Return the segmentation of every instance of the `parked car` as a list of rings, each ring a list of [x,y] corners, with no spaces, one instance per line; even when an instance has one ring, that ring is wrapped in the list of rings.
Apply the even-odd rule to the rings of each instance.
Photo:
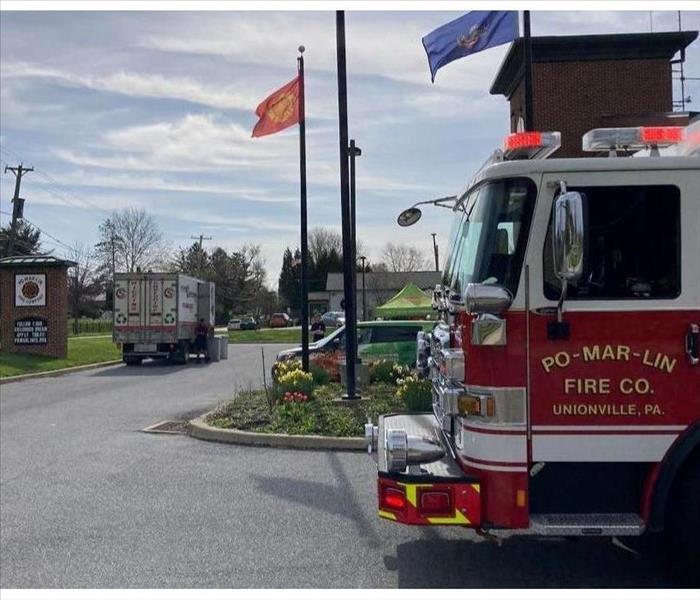
[[[337,327],[341,326],[345,324],[345,317],[344,312],[340,311],[330,311],[322,314],[322,321],[326,327]]]
[[[248,316],[241,319],[240,324],[240,330],[253,330],[257,329],[257,323],[254,317]]]
[[[242,329],[241,324],[242,326],[242,322],[241,319],[232,319],[228,321],[227,330],[229,331]]]
[[[269,327],[274,328],[287,327],[292,325],[292,321],[288,314],[284,313],[274,313],[271,317],[269,323]]]
[[[416,360],[417,346],[417,335],[419,331],[430,332],[435,325],[435,321],[419,321],[369,321],[357,323],[358,355],[363,361],[370,362],[374,360],[388,359],[407,366],[413,366]],[[308,346],[310,354],[339,352],[344,354],[345,348],[345,325],[321,340]],[[286,360],[301,356],[301,346],[279,352],[276,360]]]

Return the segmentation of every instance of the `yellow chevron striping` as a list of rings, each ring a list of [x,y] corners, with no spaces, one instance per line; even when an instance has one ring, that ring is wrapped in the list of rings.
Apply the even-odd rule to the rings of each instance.
[[[428,522],[433,525],[464,525],[469,524],[472,522],[460,511],[458,509],[453,517],[431,517],[427,518]]]
[[[396,515],[387,511],[378,510],[378,515],[383,518],[396,521]]]

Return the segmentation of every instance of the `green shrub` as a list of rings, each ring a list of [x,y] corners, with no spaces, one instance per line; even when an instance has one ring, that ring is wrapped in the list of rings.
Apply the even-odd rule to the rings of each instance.
[[[420,379],[415,375],[398,380],[399,386],[396,392],[396,396],[402,401],[406,409],[410,412],[429,412],[432,408],[432,397],[431,390],[432,386],[430,380],[424,379]]]
[[[311,362],[309,366],[310,372],[312,375],[314,384],[319,386],[326,385],[330,382],[330,375],[327,370],[320,365],[313,362]]]
[[[397,384],[397,380],[405,377],[410,374],[410,369],[407,367],[390,360],[381,360],[370,365],[370,381],[373,383],[380,383]]]

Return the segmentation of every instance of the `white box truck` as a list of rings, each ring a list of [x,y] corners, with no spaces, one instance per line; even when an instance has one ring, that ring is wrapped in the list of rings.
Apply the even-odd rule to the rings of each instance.
[[[215,285],[186,275],[175,273],[150,273],[116,273],[114,281],[113,341],[121,346],[124,362],[128,365],[139,365],[144,358],[154,357],[168,358],[175,363],[186,364],[195,344],[195,328],[201,318],[209,326],[214,326],[215,304]]]

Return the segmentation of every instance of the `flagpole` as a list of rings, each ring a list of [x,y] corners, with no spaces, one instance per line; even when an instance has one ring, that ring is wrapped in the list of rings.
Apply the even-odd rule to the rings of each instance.
[[[302,370],[309,372],[309,320],[308,283],[308,249],[307,226],[307,195],[306,172],[305,127],[305,90],[303,53],[305,49],[304,46],[299,46],[298,68],[299,82],[299,145],[300,167],[300,217],[301,239],[301,332],[302,354]]]
[[[532,70],[532,57],[531,34],[530,11],[525,10],[523,16],[524,50],[524,75],[525,97],[525,112],[524,125],[525,131],[534,131],[533,113]]]

